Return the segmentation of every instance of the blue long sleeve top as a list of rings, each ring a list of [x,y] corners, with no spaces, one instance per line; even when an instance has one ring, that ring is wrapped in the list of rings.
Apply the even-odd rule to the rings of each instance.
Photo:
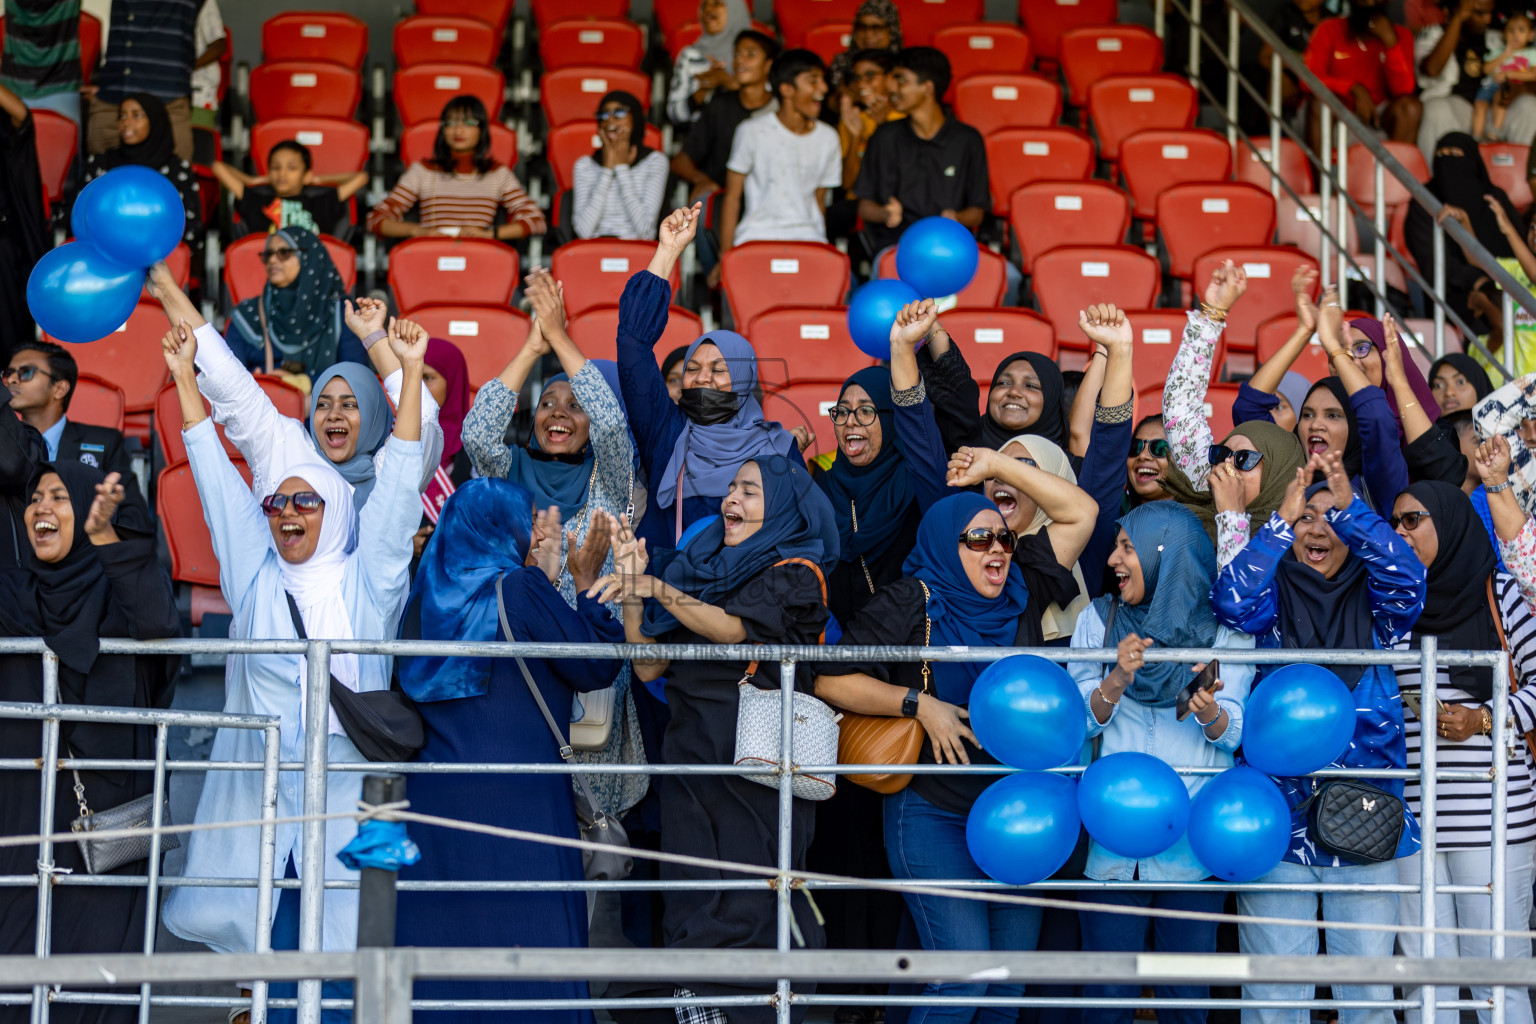
[[[949,457],[938,425],[934,406],[928,399],[925,386],[921,383],[913,388],[893,393],[894,420],[898,442],[907,459],[920,513],[925,514],[934,503],[955,492],[946,483]]]
[[[1096,597],[1104,592],[1103,584],[1108,556],[1114,545],[1126,480],[1126,456],[1133,436],[1134,424],[1129,414],[1120,422],[1102,422],[1099,416],[1107,410],[1096,408],[1087,451],[1083,458],[1078,483],[1096,502],[1099,510],[1093,531],[1078,560],[1091,597]]]

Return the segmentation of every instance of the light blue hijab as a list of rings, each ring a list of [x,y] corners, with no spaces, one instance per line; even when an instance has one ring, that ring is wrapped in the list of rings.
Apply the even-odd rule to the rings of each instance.
[[[370,495],[375,482],[374,455],[385,442],[393,426],[393,418],[386,392],[372,369],[353,362],[341,362],[332,365],[317,376],[312,387],[309,414],[311,438],[322,457],[329,463],[316,418],[316,412],[321,393],[332,378],[339,376],[347,382],[358,404],[360,424],[357,446],[353,455],[343,463],[332,463],[337,470],[354,488],[353,502],[356,509],[361,510]]]

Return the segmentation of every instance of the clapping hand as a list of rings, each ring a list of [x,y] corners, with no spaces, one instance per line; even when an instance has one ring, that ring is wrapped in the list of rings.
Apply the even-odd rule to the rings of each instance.
[[[566,323],[566,313],[563,300],[563,287],[546,268],[533,267],[524,280],[525,293],[539,321],[547,330],[550,326],[563,329]]]
[[[120,473],[108,473],[103,483],[96,485],[96,493],[84,524],[84,531],[94,544],[114,543],[118,538],[112,526],[112,519],[118,507],[125,497],[125,489],[120,482]]]
[[[1480,479],[1485,486],[1496,486],[1502,484],[1507,480],[1511,459],[1511,453],[1509,443],[1503,435],[1495,435],[1490,439],[1479,444],[1475,454],[1475,459]]]
[[[1305,493],[1312,475],[1312,463],[1309,459],[1308,464],[1297,468],[1293,479],[1288,485],[1278,510],[1281,517],[1287,524],[1294,526],[1305,511]]]
[[[567,567],[572,576],[575,587],[578,591],[588,590],[595,585],[610,550],[612,533],[617,527],[613,516],[601,510],[594,510],[591,515],[586,537],[579,544],[576,532],[572,531],[566,533]]]
[[[560,574],[561,550],[561,515],[558,507],[553,505],[545,510],[535,510],[529,550],[525,565],[538,567],[552,583],[556,582]]]
[[[1311,298],[1312,290],[1318,279],[1318,269],[1309,265],[1303,265],[1298,267],[1293,275],[1291,286],[1295,300],[1295,307],[1298,320],[1298,326],[1312,331],[1316,331],[1318,320],[1318,308]]]
[[[645,576],[648,560],[645,540],[636,538],[627,516],[620,515],[617,520],[617,530],[611,531],[611,545],[614,562],[614,572],[599,579],[588,590],[586,594],[606,604],[617,600],[641,597],[638,585]]]

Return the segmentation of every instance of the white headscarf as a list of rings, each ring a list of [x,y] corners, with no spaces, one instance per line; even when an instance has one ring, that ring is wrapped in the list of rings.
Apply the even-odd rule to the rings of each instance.
[[[1001,448],[1017,443],[1026,449],[1039,468],[1076,486],[1077,480],[1067,455],[1058,445],[1041,435],[1021,434],[1010,438]],[[1053,602],[1042,614],[1043,639],[1050,640],[1073,634],[1077,617],[1090,602],[1087,586],[1079,566],[1074,562],[1072,571],[1079,593],[1065,609]],[[1053,522],[1037,504],[1034,517],[1021,533],[1032,536]]]

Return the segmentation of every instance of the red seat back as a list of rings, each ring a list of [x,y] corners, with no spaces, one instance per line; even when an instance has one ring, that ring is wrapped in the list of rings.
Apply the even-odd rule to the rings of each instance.
[[[801,47],[806,33],[812,26],[832,22],[851,27],[862,0],[774,0],[773,6],[774,20],[780,31],[786,48]]]
[[[1072,181],[1068,182],[1036,182],[1015,190],[1010,199],[1010,223],[1022,256],[1023,269],[1027,274],[1039,255],[1057,246],[1094,244],[1117,245],[1124,243],[1131,219],[1130,202],[1126,194],[1108,183],[1097,181]]]
[[[64,184],[79,149],[80,126],[68,118],[48,110],[38,109],[32,111],[36,135],[36,149],[41,179],[48,202],[52,204],[62,200]]]
[[[1163,385],[1166,380],[1188,321],[1183,309],[1145,309],[1124,311],[1133,331],[1133,380],[1136,391]],[[1225,359],[1225,336],[1218,338],[1213,364],[1212,378],[1216,378]]]
[[[754,317],[744,333],[750,340],[756,353],[759,382],[766,388],[779,388],[798,381],[813,380],[839,382],[874,363],[872,358],[857,348],[848,330],[846,307],[788,307],[771,310]]]
[[[501,39],[492,25],[473,17],[419,14],[405,18],[396,24],[393,37],[393,51],[397,66],[402,68],[422,63],[441,62],[460,62],[490,66],[500,52]]]
[[[556,21],[540,31],[540,54],[547,72],[569,67],[608,67],[633,70],[638,69],[643,50],[643,38],[640,26],[625,20],[580,18]]]
[[[393,82],[395,103],[402,125],[407,126],[429,121],[438,121],[446,104],[455,97],[466,94],[474,95],[483,103],[491,120],[498,120],[505,96],[505,77],[496,69],[466,64],[448,63],[424,63],[396,71]]]
[[[1038,75],[1019,73],[1003,74],[977,74],[956,82],[953,87],[955,116],[959,120],[974,127],[985,136],[1004,128],[1056,126],[1062,111],[1062,90],[1056,83]]]
[[[1097,81],[1114,74],[1148,74],[1158,72],[1163,67],[1164,51],[1162,40],[1150,30],[1141,26],[1105,24],[1074,28],[1063,33],[1060,40],[1060,64],[1069,89],[1069,102],[1076,107],[1084,107],[1088,103],[1089,88]]]
[[[1254,184],[1267,190],[1271,190],[1272,174],[1266,161],[1270,161],[1270,139],[1266,137],[1252,137],[1253,148],[1243,144],[1237,148],[1235,179]],[[1280,142],[1279,173],[1282,181],[1298,194],[1302,195],[1314,192],[1314,178],[1311,165],[1297,141],[1282,136]],[[1282,189],[1280,194],[1283,199],[1288,194]]]
[[[1283,246],[1221,248],[1205,253],[1193,265],[1192,287],[1202,291],[1212,272],[1224,261],[1230,259],[1247,273],[1247,288],[1242,298],[1229,312],[1224,333],[1228,347],[1236,351],[1254,351],[1256,331],[1261,324],[1276,316],[1291,312],[1294,308],[1294,296],[1291,290],[1291,280],[1298,267],[1317,269],[1317,260],[1299,249]]]
[[[1038,181],[1076,181],[1088,179],[1094,168],[1094,151],[1092,141],[1081,132],[1071,128],[1013,128],[996,131],[986,137],[989,185],[994,205],[993,212],[999,216],[1008,216],[1010,198],[1016,189]]]
[[[940,316],[946,331],[964,346],[974,369],[995,365],[1002,356],[1018,351],[1040,352],[1054,359],[1057,354],[1055,331],[1049,321],[1031,311],[1009,308],[983,309],[975,308],[949,310]],[[983,386],[983,399],[988,389]]]
[[[165,534],[172,561],[171,576],[175,580],[216,589],[219,585],[219,567],[205,518],[202,503],[189,464],[183,460],[167,466],[157,479],[157,509]],[[249,486],[253,476],[243,459],[232,455],[231,461]]]
[[[158,303],[140,302],[122,327],[93,343],[65,343],[45,334],[44,339],[62,344],[74,357],[81,370],[113,383],[125,394],[125,413],[149,412],[153,409],[156,396],[170,375],[160,354],[160,342],[168,327],[164,314]]]
[[[567,334],[588,359],[617,359],[618,308],[615,304],[590,308],[578,316],[572,316],[567,324]],[[674,348],[689,345],[704,333],[702,323],[695,313],[673,305],[669,310],[668,321],[661,338],[653,348],[659,361]]]
[[[259,255],[266,242],[266,236],[258,233],[246,236],[230,244],[225,253],[223,280],[233,303],[237,304],[260,293],[266,282],[266,272]],[[333,236],[321,234],[320,238],[337,269],[348,292],[352,291],[356,284],[357,252],[350,246]]]
[[[1160,272],[1158,261],[1143,250],[1132,246],[1063,246],[1042,254],[1033,263],[1032,288],[1043,314],[1053,324],[1059,348],[1086,351],[1089,345],[1077,326],[1078,314],[1089,304],[1110,301],[1128,308],[1150,308],[1159,290]]]
[[[906,4],[901,11],[901,23],[903,46],[939,46],[938,34],[947,27],[969,23],[984,23],[985,15],[983,0],[925,0],[920,4]],[[967,73],[960,64],[955,64],[951,56],[953,77],[958,78]],[[1016,31],[1012,25],[992,24]],[[1027,65],[1020,63],[1009,69],[1021,69]]]
[[[440,124],[436,122],[429,121],[406,128],[400,134],[400,155],[403,164],[408,167],[413,164],[431,159]],[[489,127],[491,134],[491,156],[498,162],[510,168],[516,165],[518,157],[515,134],[500,123],[492,122]]]
[[[851,25],[844,21],[829,21],[814,26],[806,32],[801,47],[819,55],[829,65],[836,55],[849,49],[851,42]]]
[[[1019,0],[1019,18],[1032,40],[1037,55],[1043,62],[1056,63],[1060,58],[1061,37],[1070,30],[1083,26],[1112,24],[1118,20],[1118,0]]]
[[[276,61],[257,66],[250,73],[250,97],[256,121],[261,122],[283,117],[354,119],[362,94],[361,76],[357,71],[325,61]]]
[[[1160,232],[1167,250],[1171,276],[1190,280],[1193,262],[1203,254],[1220,247],[1247,246],[1267,246],[1272,242],[1275,229],[1275,202],[1268,191],[1246,183],[1225,182],[1176,185],[1162,191],[1157,202],[1157,216]]]
[[[418,15],[445,15],[475,18],[491,26],[497,40],[503,39],[516,0],[416,0],[414,5]]]
[[[953,78],[946,101],[952,101],[956,91],[956,83],[973,76],[986,73],[1017,74],[1029,69],[1031,57],[1029,37],[1015,26],[999,23],[979,22],[968,24],[950,24],[936,32],[933,45],[946,54],[951,64]]]
[[[1369,216],[1374,212],[1376,157],[1362,144],[1355,143],[1348,148],[1346,172],[1348,192]],[[1421,184],[1430,179],[1429,167],[1416,144],[1382,140],[1381,145]],[[1407,190],[1392,173],[1383,172],[1384,203],[1389,210],[1410,200]]]
[[[577,121],[594,121],[600,100],[610,91],[626,91],[637,97],[645,110],[650,108],[651,78],[637,71],[623,68],[582,66],[562,68],[545,74],[540,81],[540,103],[550,127],[554,129]]]
[[[747,243],[727,251],[722,258],[722,283],[735,323],[745,326],[761,313],[778,307],[841,306],[849,285],[849,259],[832,246],[820,243],[759,241]]]
[[[1222,182],[1230,179],[1231,150],[1225,137],[1213,131],[1192,129],[1188,130],[1150,130],[1137,133],[1122,142],[1122,172],[1127,189],[1132,199],[1134,216],[1144,220],[1155,220],[1157,198],[1163,191],[1175,185],[1197,182]]]
[[[624,288],[632,275],[646,269],[656,247],[647,241],[601,238],[573,241],[556,249],[551,258],[551,272],[564,288],[565,307],[568,316],[576,316],[601,306],[617,306]],[[674,297],[681,286],[681,271],[674,266],[671,281]]]
[[[353,70],[361,70],[368,51],[368,25],[354,16],[340,12],[290,11],[270,17],[262,26],[262,53],[265,61],[318,61],[334,63]]]
[[[530,329],[531,319],[521,312],[502,308],[455,306],[425,306],[412,312],[412,318],[426,329],[430,336],[452,341],[465,356],[471,386],[476,389],[501,372],[521,347]]]
[[[1170,74],[1114,75],[1095,82],[1089,89],[1087,111],[1099,143],[1099,157],[1111,162],[1118,162],[1120,143],[1137,132],[1152,129],[1185,129],[1192,126],[1197,108],[1197,97],[1194,89],[1184,77]]]
[[[813,440],[805,455],[808,460],[836,450],[837,443],[830,417],[830,409],[836,404],[841,392],[842,381],[801,381],[779,389],[765,390],[761,400],[765,421],[781,423],[787,430],[801,425],[807,428]]]
[[[122,389],[110,381],[91,373],[78,373],[78,378],[70,399],[67,415],[70,421],[112,428],[120,432],[124,429],[126,397]]]
[[[369,131],[366,125],[350,120],[294,117],[256,123],[251,130],[252,155],[258,175],[266,175],[270,150],[277,143],[288,140],[296,141],[310,149],[313,174],[320,175],[352,173],[365,169],[369,155]]]
[[[583,0],[579,3],[573,3],[569,0],[531,0],[531,8],[535,23],[541,35],[554,25],[568,19],[586,19],[590,18],[617,19],[629,17],[630,0]]]
[[[101,20],[93,14],[81,11],[79,38],[83,85],[91,84],[93,74],[101,57],[103,33]],[[3,31],[0,31],[0,38],[3,38]]]
[[[562,192],[572,188],[575,164],[581,156],[592,154],[600,146],[595,119],[570,123],[550,132],[546,144],[547,157],[556,183],[556,192]],[[659,151],[664,147],[660,131],[656,126],[648,124],[645,130],[645,144],[648,148]]]
[[[1006,287],[1006,259],[986,246],[978,244],[978,268],[971,282],[956,295],[956,306],[965,308],[994,307],[1001,303]],[[896,260],[897,250],[893,248],[885,251],[880,260],[877,269],[878,277],[888,279],[897,278]]]
[[[1529,163],[1530,145],[1502,143],[1482,143],[1479,148],[1484,163],[1493,184],[1503,189],[1517,208],[1523,211],[1532,204],[1533,195],[1526,172]]]
[[[509,306],[519,279],[519,259],[517,251],[504,243],[489,239],[467,239],[443,237],[422,237],[405,240],[390,251],[388,282],[400,309],[407,313],[427,305],[466,305]]]
[[[1218,442],[1232,431],[1232,405],[1238,394],[1239,385],[1235,383],[1211,383],[1207,389],[1202,410],[1209,424],[1213,436]],[[1137,391],[1137,404],[1136,415],[1138,419],[1149,415],[1160,414],[1163,410],[1162,400],[1164,384],[1158,383]]]
[[[1299,322],[1295,313],[1285,313],[1269,319],[1260,324],[1255,332],[1257,364],[1261,365],[1273,359],[1295,331]],[[1291,366],[1292,370],[1314,383],[1333,374],[1327,353],[1314,330],[1311,339]]]

